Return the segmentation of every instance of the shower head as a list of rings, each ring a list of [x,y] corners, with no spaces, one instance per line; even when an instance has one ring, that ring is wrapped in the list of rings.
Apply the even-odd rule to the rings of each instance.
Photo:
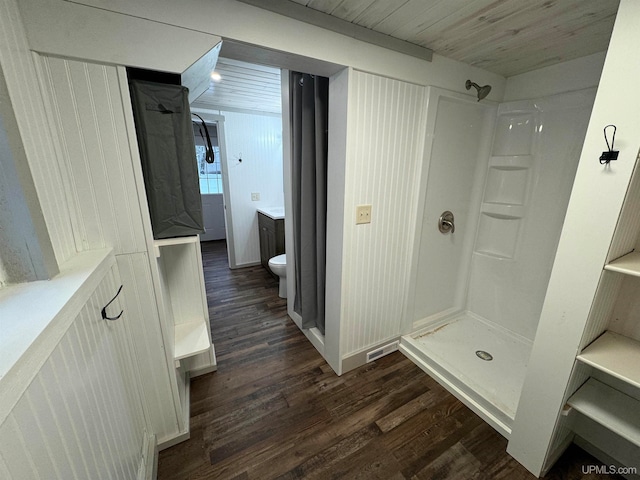
[[[476,83],[471,81],[472,80],[467,80],[465,84],[466,89],[469,90],[473,86],[477,91],[478,101],[479,101],[487,97],[490,92],[492,87],[490,85],[486,85],[481,87]]]

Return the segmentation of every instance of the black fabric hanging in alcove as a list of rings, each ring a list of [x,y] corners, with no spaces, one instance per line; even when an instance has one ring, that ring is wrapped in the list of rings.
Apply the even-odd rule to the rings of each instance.
[[[130,87],[139,148],[146,191],[154,237],[156,239],[194,235],[204,233],[204,227],[193,131],[188,100],[188,88],[181,86],[134,80],[130,80]]]

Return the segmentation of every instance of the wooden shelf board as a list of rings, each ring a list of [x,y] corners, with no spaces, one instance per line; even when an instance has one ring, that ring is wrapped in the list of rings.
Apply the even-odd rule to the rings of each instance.
[[[191,322],[189,323],[176,324],[174,328],[175,341],[174,352],[174,359],[178,360],[199,354],[208,350],[211,345],[206,323],[203,318],[202,321]]]
[[[155,240],[153,241],[153,245],[154,251],[156,258],[160,258],[161,254],[160,249],[164,247],[168,247],[176,245],[180,245],[193,244],[199,242],[199,235],[193,236],[177,237]]]
[[[195,243],[198,241],[199,237],[197,235],[193,236],[189,236],[168,238],[164,239],[154,240],[154,246],[160,247],[176,245],[182,244]]]
[[[593,367],[634,386],[640,389],[640,342],[613,332],[607,331],[587,347],[577,356],[577,360]]]
[[[567,403],[576,410],[635,445],[640,447],[640,418],[638,414],[640,407],[640,402],[596,380],[591,378],[571,397]]]
[[[621,273],[634,276],[640,276],[640,252],[632,252],[613,261],[606,265],[605,265],[604,269],[607,270]]]

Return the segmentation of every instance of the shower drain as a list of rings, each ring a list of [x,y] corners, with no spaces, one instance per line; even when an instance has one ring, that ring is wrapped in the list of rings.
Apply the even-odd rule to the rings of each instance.
[[[475,352],[477,356],[481,359],[485,361],[489,361],[493,360],[493,356],[489,353],[485,351],[479,350]]]

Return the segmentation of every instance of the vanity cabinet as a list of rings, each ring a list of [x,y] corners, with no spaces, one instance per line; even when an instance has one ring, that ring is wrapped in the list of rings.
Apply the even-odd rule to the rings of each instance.
[[[277,255],[285,253],[285,242],[284,219],[274,219],[258,211],[258,217],[259,235],[261,263],[271,274],[275,276],[268,267],[268,263],[269,259]]]

